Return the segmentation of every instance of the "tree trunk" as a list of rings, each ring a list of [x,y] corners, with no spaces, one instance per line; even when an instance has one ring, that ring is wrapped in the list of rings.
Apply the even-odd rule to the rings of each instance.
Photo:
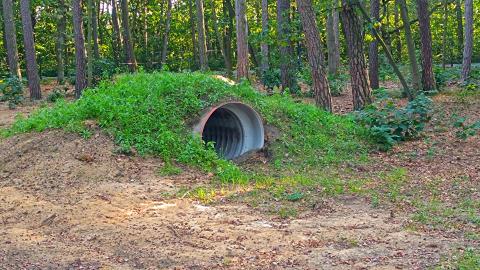
[[[37,100],[41,99],[40,79],[39,78],[38,66],[36,60],[36,56],[34,40],[33,31],[32,20],[30,8],[30,0],[20,0],[21,16],[23,28],[24,43],[27,73],[28,84],[30,89],[30,98],[33,100]]]
[[[416,57],[416,52],[414,43],[411,31],[409,18],[408,16],[408,12],[405,0],[396,0],[400,10],[400,14],[404,25],[404,29],[408,52],[411,70],[412,76],[412,82],[414,90],[420,90],[420,77],[418,65]]]
[[[458,56],[461,56],[463,51],[464,34],[463,31],[463,23],[462,4],[462,0],[456,0],[456,4],[455,9],[456,13],[457,31],[456,30],[457,40]]]
[[[362,28],[363,28],[361,20],[357,16],[353,6],[349,0],[342,0],[342,8],[340,12],[340,15],[342,23],[342,27],[347,46],[347,51],[349,59],[352,92],[354,109],[359,110],[372,102],[372,99],[364,53],[364,38]]]
[[[313,89],[316,105],[330,112],[332,111],[332,100],[329,85],[323,65],[324,61],[320,41],[320,37],[311,0],[297,0],[298,11],[299,13],[305,35],[305,41],[307,49],[308,59],[311,69],[313,85]]]
[[[235,0],[236,25],[237,39],[237,80],[239,81],[242,79],[248,79],[248,50],[247,31],[246,10],[246,6],[245,0]]]
[[[465,41],[463,55],[462,71],[461,78],[462,83],[468,82],[470,74],[472,58],[473,40],[473,0],[465,0]]]
[[[166,0],[168,1],[167,8],[166,21],[165,30],[163,38],[163,45],[161,59],[161,65],[163,68],[163,66],[166,62],[167,57],[168,41],[171,23],[171,16],[172,4],[172,0]]]
[[[198,67],[198,62],[197,51],[198,53],[196,38],[195,21],[193,9],[193,5],[192,0],[188,0],[189,17],[190,23],[190,32],[191,36],[192,48],[193,56],[192,69],[194,69]]]
[[[137,69],[137,64],[134,52],[133,41],[131,35],[131,33],[129,23],[129,19],[128,0],[121,0],[122,21],[123,31],[123,37],[125,53],[127,64],[129,68],[130,72],[135,72]]]
[[[447,56],[447,33],[448,29],[447,25],[448,21],[448,0],[444,0],[444,5],[443,24],[442,43],[442,68],[444,69],[446,68]]]
[[[435,90],[436,88],[435,76],[433,71],[432,48],[432,40],[430,26],[430,18],[428,4],[428,0],[417,0],[417,9],[419,21],[420,30],[421,48],[422,70],[422,83],[424,91],[428,91]]]
[[[400,20],[399,15],[398,5],[394,4],[394,24],[396,37],[397,39],[396,46],[397,60],[400,61],[402,60],[402,44],[400,32],[399,23]]]
[[[58,0],[58,17],[57,30],[56,51],[57,73],[57,81],[60,85],[64,84],[65,80],[65,73],[64,52],[65,48],[66,30],[66,7],[65,0]]]
[[[338,4],[338,0],[335,0],[333,6],[332,4],[332,9],[329,13],[327,19],[327,38],[328,60],[328,70],[329,74],[335,75],[338,73],[338,69],[340,65],[340,53],[339,30],[339,14],[337,8]]]
[[[93,51],[93,18],[92,13],[94,13],[93,4],[93,0],[87,0],[87,86],[92,86],[93,78],[93,62],[94,58]]]
[[[208,66],[208,59],[207,50],[206,39],[205,22],[204,13],[203,0],[196,0],[197,17],[197,21],[198,41],[199,51],[200,69],[203,71],[207,71],[209,67]]]
[[[111,0],[112,10],[112,17],[113,37],[113,46],[112,46],[114,51],[113,53],[117,61],[121,61],[122,58],[120,53],[119,52],[123,51],[122,47],[123,41],[122,35],[120,29],[120,24],[118,16],[117,1],[118,0]]]
[[[223,3],[223,11],[224,15],[228,20],[228,25],[225,33],[224,42],[224,50],[226,58],[226,62],[227,76],[232,79],[233,73],[232,69],[233,58],[232,47],[233,31],[234,27],[233,23],[233,19],[235,16],[235,12],[230,0],[224,0]]]
[[[292,91],[296,90],[294,77],[293,64],[293,59],[291,43],[289,36],[290,20],[290,0],[277,0],[277,30],[279,46],[280,56],[281,82],[282,92],[288,89]]]
[[[3,8],[4,24],[5,44],[7,52],[7,60],[10,74],[17,77],[21,80],[21,72],[19,64],[18,50],[17,46],[16,31],[14,19],[13,6],[12,0],[3,0]]]
[[[371,88],[375,89],[379,89],[379,71],[378,48],[378,41],[375,40],[370,43],[369,50],[369,76]],[[380,20],[380,0],[372,0],[370,3],[370,17],[373,18],[375,23]],[[376,26],[371,26],[374,27]]]
[[[76,71],[75,94],[75,98],[80,98],[82,91],[87,87],[86,70],[86,66],[85,45],[83,29],[82,3],[82,0],[73,0],[72,3],[73,23],[74,33],[75,48],[76,62]]]
[[[265,84],[265,76],[269,69],[269,47],[267,42],[269,33],[269,25],[268,4],[268,0],[262,0],[261,10],[262,24],[262,31],[261,52],[261,67],[262,79]]]
[[[215,35],[216,42],[218,47],[219,47],[222,57],[225,57],[224,53],[224,49],[222,37],[222,33],[219,28],[218,25],[218,20],[216,10],[215,0],[209,0],[211,1],[212,17],[213,24]]]
[[[96,0],[92,1],[92,11],[91,16],[92,24],[92,28],[93,48],[93,54],[95,59],[99,59],[100,56],[98,39],[98,19],[97,14],[98,16],[98,11],[100,7],[96,5]]]

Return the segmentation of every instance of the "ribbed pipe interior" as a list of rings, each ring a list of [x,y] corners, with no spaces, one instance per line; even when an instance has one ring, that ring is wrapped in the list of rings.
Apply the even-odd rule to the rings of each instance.
[[[240,119],[231,110],[224,108],[219,108],[211,115],[206,124],[202,134],[202,139],[206,142],[213,142],[216,150],[220,157],[227,159],[232,159],[241,156],[244,145],[244,131]]]

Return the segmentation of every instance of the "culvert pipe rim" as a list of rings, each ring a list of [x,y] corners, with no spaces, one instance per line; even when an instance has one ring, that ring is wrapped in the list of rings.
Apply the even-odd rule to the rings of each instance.
[[[213,142],[217,153],[221,157],[229,160],[237,158],[249,152],[262,149],[264,145],[264,129],[263,122],[260,116],[252,107],[240,102],[227,102],[205,110],[201,116],[199,121],[193,128],[194,133],[200,135],[205,142]]]

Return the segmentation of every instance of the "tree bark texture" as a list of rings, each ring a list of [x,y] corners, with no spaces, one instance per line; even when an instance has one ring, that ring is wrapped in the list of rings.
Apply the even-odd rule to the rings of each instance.
[[[417,0],[417,10],[419,21],[420,31],[421,49],[422,71],[422,85],[424,91],[428,91],[435,90],[436,88],[435,76],[433,70],[432,45],[432,39],[430,25],[430,18],[428,4],[428,0]]]
[[[288,89],[293,92],[296,88],[295,85],[293,65],[293,60],[294,62],[292,51],[291,42],[289,37],[290,35],[289,26],[290,28],[290,0],[277,0],[277,32],[279,45],[280,59],[281,81],[282,92]]]
[[[197,18],[197,23],[198,41],[199,53],[200,67],[202,71],[207,71],[208,69],[208,59],[207,52],[206,37],[205,22],[204,13],[203,0],[196,0]]]
[[[261,53],[261,69],[262,77],[265,84],[265,74],[268,72],[269,68],[269,47],[267,41],[269,34],[269,25],[268,4],[268,0],[262,0],[261,10],[262,24],[262,32]]]
[[[364,52],[364,40],[362,28],[363,28],[361,21],[354,10],[355,6],[351,4],[349,0],[342,0],[342,8],[340,12],[342,27],[347,46],[347,51],[349,59],[349,62],[354,110],[360,110],[372,102],[371,88],[370,88]]]
[[[168,43],[169,35],[171,24],[172,0],[167,0],[167,8],[166,21],[165,30],[163,38],[163,45],[161,57],[161,66],[163,66],[166,62],[167,57]]]
[[[19,64],[18,50],[17,45],[16,30],[15,26],[13,8],[13,4],[12,0],[3,0],[3,16],[4,24],[5,44],[7,52],[7,61],[9,69],[10,74],[17,77],[21,80],[21,72]]]
[[[320,44],[320,35],[318,30],[314,11],[313,9],[311,0],[297,0],[297,5],[305,36],[305,40],[309,62],[311,70],[313,85],[313,89],[316,105],[331,113],[332,109],[332,99],[329,86],[324,67],[322,64],[324,61],[322,52],[322,48]]]
[[[41,99],[41,92],[39,75],[35,49],[33,31],[32,18],[30,8],[30,0],[21,0],[20,3],[22,24],[23,28],[24,45],[26,62],[27,75],[28,83],[30,91],[30,98],[33,100],[37,100]]]
[[[112,16],[113,38],[113,46],[112,46],[115,51],[113,53],[117,61],[121,61],[122,57],[123,58],[119,52],[124,51],[124,49],[122,49],[123,39],[122,34],[120,28],[120,24],[118,15],[117,0],[111,0],[112,10]]]
[[[57,74],[57,80],[58,84],[64,84],[65,80],[65,65],[64,56],[65,58],[64,52],[65,48],[66,30],[67,19],[66,16],[66,7],[65,0],[58,0],[58,15],[56,45],[56,52]]]
[[[463,55],[462,70],[461,79],[464,84],[468,81],[470,74],[472,58],[473,42],[473,0],[465,0],[465,35]]]
[[[369,76],[371,88],[375,89],[379,89],[379,70],[378,47],[378,42],[379,41],[375,40],[370,43],[369,48]],[[380,19],[380,0],[370,0],[370,16],[376,24]],[[374,27],[376,26],[371,26]]]
[[[73,0],[72,3],[73,23],[74,33],[75,46],[76,64],[76,70],[75,93],[75,97],[80,98],[82,91],[87,87],[86,68],[85,44],[83,28],[82,2],[83,0]]]
[[[327,19],[327,39],[328,61],[328,73],[334,75],[338,73],[338,69],[340,65],[340,52],[339,29],[339,14],[337,8],[338,4],[338,0],[335,0],[329,13]]]
[[[129,19],[128,0],[121,0],[122,23],[123,29],[123,39],[126,59],[130,72],[135,72],[137,69],[137,62],[135,57],[134,50],[133,42],[130,28]]]
[[[248,43],[247,36],[248,30],[247,32],[246,9],[246,5],[245,0],[235,0],[236,25],[237,39],[237,80],[248,79]]]
[[[457,29],[456,33],[457,37],[457,44],[458,52],[457,56],[461,56],[463,52],[464,35],[463,30],[463,21],[462,4],[462,0],[456,0],[456,4],[455,8],[456,16]]]
[[[227,76],[231,79],[233,75],[232,66],[233,60],[232,43],[233,31],[234,27],[233,23],[233,19],[235,16],[235,12],[230,0],[224,0],[223,3],[223,11],[224,15],[228,22],[224,38],[224,48],[225,58],[226,62],[225,63],[227,72]]]

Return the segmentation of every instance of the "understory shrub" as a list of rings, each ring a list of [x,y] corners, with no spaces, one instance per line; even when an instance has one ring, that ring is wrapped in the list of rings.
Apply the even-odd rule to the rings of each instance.
[[[71,103],[62,99],[58,100],[53,107],[40,109],[27,118],[17,120],[12,127],[6,130],[0,130],[0,135],[9,136],[18,133],[56,128],[79,132],[85,135],[89,133],[84,124],[84,120],[95,120],[98,125],[114,137],[116,143],[122,151],[128,152],[134,149],[141,155],[150,155],[159,156],[167,162],[177,162],[200,168],[206,171],[214,172],[221,182],[239,182],[248,180],[247,175],[231,162],[220,159],[214,150],[213,143],[204,143],[199,136],[193,136],[191,132],[192,119],[199,117],[201,110],[225,100],[240,100],[254,107],[262,116],[266,124],[273,126],[280,132],[277,139],[270,142],[269,150],[274,158],[274,163],[283,169],[293,166],[304,168],[328,164],[346,160],[352,160],[364,153],[366,148],[366,130],[356,124],[352,117],[338,116],[323,111],[312,105],[295,103],[288,95],[277,94],[270,96],[258,92],[246,82],[236,85],[231,85],[210,75],[198,73],[175,73],[165,72],[148,74],[142,73],[123,75],[118,77],[115,82],[104,81],[95,89],[87,89],[79,100]]]
[[[433,108],[433,101],[422,93],[413,100],[408,103],[405,107],[399,108],[391,98],[384,98],[368,106],[363,110],[356,113],[356,120],[368,128],[374,141],[380,145],[382,149],[387,150],[391,148],[397,142],[416,137],[424,128],[426,123],[430,120]]]
[[[13,109],[22,102],[24,98],[23,95],[23,86],[21,81],[18,77],[14,76],[8,78],[0,84],[0,101],[3,101],[8,102],[9,109]]]

